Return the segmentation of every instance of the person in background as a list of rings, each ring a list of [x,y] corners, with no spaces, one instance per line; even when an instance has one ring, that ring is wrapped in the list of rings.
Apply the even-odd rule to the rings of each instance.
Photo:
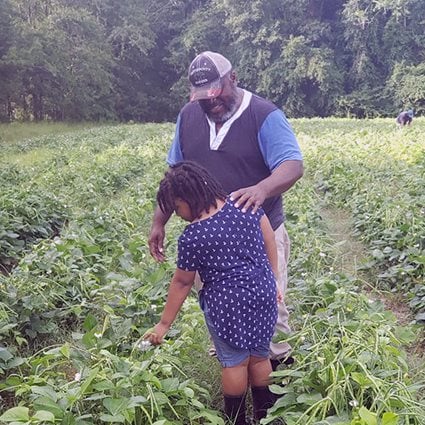
[[[282,194],[289,190],[303,174],[303,166],[302,155],[294,133],[282,111],[272,103],[238,86],[236,73],[228,59],[216,52],[205,51],[196,56],[190,65],[188,75],[190,86],[190,102],[183,107],[178,115],[174,139],[168,154],[167,162],[171,166],[183,160],[193,161],[205,167],[221,184],[235,206],[244,212],[250,210],[255,214],[261,206],[264,210],[274,230],[278,252],[279,271],[278,276],[279,287],[284,298],[287,286],[287,265],[290,249],[290,241],[284,225],[285,218],[282,201]],[[164,248],[165,226],[170,216],[157,207],[154,214],[149,240],[150,253],[158,261],[164,261],[165,257]],[[273,371],[282,362],[289,364],[293,362],[290,345],[285,342],[271,343],[270,349]],[[279,306],[276,330],[289,334],[291,330],[288,322],[289,314],[284,300]]]
[[[165,306],[159,323],[143,337],[156,346],[162,342],[193,285],[196,271],[204,284],[199,294],[199,301],[222,368],[222,389],[224,397],[225,412],[232,424],[246,425],[245,397],[250,384],[252,393],[254,417],[257,421],[266,416],[267,409],[273,405],[275,397],[268,388],[270,374],[272,370],[269,358],[269,347],[277,317],[277,303],[281,298],[277,289],[277,254],[274,234],[269,221],[261,207],[254,211],[243,212],[234,205],[220,185],[204,168],[190,161],[183,161],[171,167],[161,182],[157,196],[158,205],[165,215],[174,213],[189,223],[178,240],[178,251],[177,268],[171,281]]]
[[[410,126],[411,122],[412,124],[413,117],[414,115],[413,110],[406,110],[408,111],[403,111],[397,116],[396,121],[397,124],[399,128],[401,128],[407,125]]]

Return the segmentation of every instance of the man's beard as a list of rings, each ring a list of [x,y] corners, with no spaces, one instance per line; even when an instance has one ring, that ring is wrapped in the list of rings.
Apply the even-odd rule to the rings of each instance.
[[[210,120],[218,124],[222,124],[228,120],[234,115],[237,110],[237,97],[231,99],[226,103],[221,104],[226,110],[221,116],[211,113],[211,111],[215,105],[210,106],[210,103],[207,108],[206,105],[201,104],[202,108]]]
[[[231,118],[235,113],[237,109],[236,106],[236,102],[232,101],[231,105],[229,105],[230,107],[227,112],[226,112],[220,117],[218,117],[214,118],[209,115],[208,115],[210,119],[214,121],[217,124],[222,124]]]

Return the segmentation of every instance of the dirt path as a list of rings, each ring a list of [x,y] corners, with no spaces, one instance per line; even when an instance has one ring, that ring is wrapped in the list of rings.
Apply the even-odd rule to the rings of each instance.
[[[413,320],[413,316],[408,306],[407,300],[400,294],[383,291],[378,289],[377,283],[374,277],[379,271],[359,271],[358,266],[367,259],[367,250],[365,246],[352,235],[352,218],[346,211],[324,207],[320,210],[323,221],[329,230],[329,234],[335,242],[334,246],[336,253],[334,267],[335,271],[341,271],[348,275],[355,277],[362,285],[363,289],[368,295],[372,299],[380,300],[384,305],[386,309],[393,312],[399,325],[403,326],[408,324]],[[415,376],[418,382],[425,380],[425,339],[418,335],[417,341],[410,346],[405,347],[408,354],[408,358],[409,368],[412,376]],[[422,393],[421,400],[425,400],[425,391]]]
[[[408,323],[412,320],[412,316],[406,300],[402,298],[400,294],[391,294],[393,293],[378,290],[376,282],[372,272],[359,271],[358,268],[367,258],[367,248],[352,235],[352,220],[350,214],[344,210],[334,209],[324,207],[321,210],[322,219],[329,230],[329,235],[335,242],[334,247],[336,251],[334,269],[356,278],[361,282],[365,291],[367,291],[370,297],[376,299],[380,299],[387,309],[392,311],[395,315],[399,324],[404,325]]]

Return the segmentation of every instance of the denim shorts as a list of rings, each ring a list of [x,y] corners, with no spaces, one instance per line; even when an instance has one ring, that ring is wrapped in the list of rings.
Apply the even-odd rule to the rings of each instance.
[[[238,365],[251,356],[263,358],[269,358],[270,343],[265,343],[254,348],[244,349],[235,347],[231,345],[218,336],[214,329],[214,328],[208,314],[208,308],[205,302],[203,304],[203,309],[206,322],[210,335],[215,347],[218,359],[222,367],[233,367]]]

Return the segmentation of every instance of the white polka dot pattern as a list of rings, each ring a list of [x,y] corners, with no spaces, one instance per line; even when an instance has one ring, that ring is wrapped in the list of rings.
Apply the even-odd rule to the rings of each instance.
[[[204,284],[201,296],[207,301],[210,320],[218,336],[237,348],[252,348],[269,341],[273,334],[277,316],[276,286],[274,276],[265,249],[263,235],[259,223],[264,212],[260,209],[255,215],[250,212],[244,213],[228,200],[222,209],[210,218],[188,225],[179,239],[178,259],[177,264],[178,268],[188,271],[198,271]]]

